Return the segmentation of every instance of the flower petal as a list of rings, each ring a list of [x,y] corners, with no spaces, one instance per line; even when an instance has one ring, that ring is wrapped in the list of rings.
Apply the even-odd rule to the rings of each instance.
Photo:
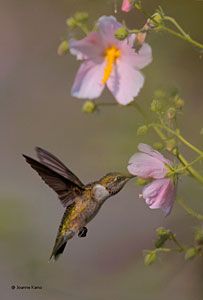
[[[139,69],[141,69],[143,68],[152,62],[152,51],[150,46],[146,43],[144,43],[141,48],[140,48],[138,52],[135,52],[134,60],[133,58],[132,60],[133,66],[134,66]]]
[[[96,98],[100,96],[104,88],[104,86],[102,83],[102,78],[104,70],[104,66],[105,66],[104,62],[101,64],[96,64],[93,62],[88,60],[83,63],[82,64],[79,69],[76,75],[76,76],[71,92],[72,96],[80,98],[91,99],[92,99]]]
[[[136,153],[129,159],[128,171],[132,174],[142,178],[156,178],[154,179],[164,178],[168,171],[163,162],[163,161],[149,155],[145,153]]]
[[[150,46],[146,43],[144,43],[138,51],[136,51],[134,45],[136,40],[136,36],[135,34],[131,34],[123,41],[122,42],[120,45],[122,49],[122,54],[123,58],[125,61],[126,62],[137,69],[141,69],[151,63],[152,59],[152,51]]]
[[[104,45],[102,44],[102,40],[100,34],[97,32],[91,32],[84,38],[80,40],[77,40],[71,39],[69,43],[70,49],[70,53],[76,56],[78,60],[88,59],[100,61],[103,59],[102,54],[104,50]]]
[[[163,210],[165,215],[168,215],[171,211],[175,198],[175,194],[176,192],[175,187],[171,179],[167,178],[163,178],[165,179],[158,179],[147,185],[143,190],[143,198],[144,198],[151,209],[157,209],[159,208]]]
[[[156,158],[165,163],[169,165],[169,166],[172,165],[172,162],[164,157],[162,154],[154,149],[149,145],[142,143],[141,142],[138,146],[138,150],[151,156],[152,157]]]
[[[104,16],[100,17],[97,23],[98,27],[98,29],[102,37],[104,43],[107,45],[110,43],[119,44],[120,42],[115,38],[115,34],[116,30],[123,26],[122,25],[122,24],[118,22],[117,21],[115,17],[111,16]]]
[[[138,94],[144,83],[144,77],[138,70],[134,69],[131,65],[124,62],[118,59],[118,60],[107,83],[107,86],[117,101],[121,104],[126,105],[133,101],[134,99]]]
[[[131,10],[133,6],[133,2],[130,0],[123,0],[121,10],[125,12],[129,12]]]

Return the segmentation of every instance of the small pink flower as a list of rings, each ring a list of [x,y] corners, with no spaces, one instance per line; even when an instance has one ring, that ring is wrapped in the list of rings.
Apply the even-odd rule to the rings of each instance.
[[[143,188],[142,196],[151,209],[161,208],[167,216],[170,213],[174,202],[176,191],[175,185],[172,178],[167,178],[166,176],[172,166],[172,162],[164,157],[163,155],[148,145],[144,144],[139,144],[138,148],[141,152],[135,154],[130,158],[128,167],[128,171],[132,174],[142,178],[149,179],[155,179]]]
[[[133,0],[123,0],[121,10],[125,12],[128,12],[132,9],[133,5]]]
[[[121,104],[126,105],[132,101],[138,94],[144,83],[144,78],[139,70],[149,64],[152,60],[151,48],[148,44],[144,43],[137,53],[135,52],[134,45],[135,35],[130,35],[127,39],[120,41],[115,38],[115,31],[123,26],[112,16],[103,16],[98,20],[97,25],[98,31],[89,33],[86,37],[81,40],[70,40],[70,52],[77,57],[78,60],[84,60],[77,73],[72,89],[72,95],[78,98],[91,99],[99,97],[104,89],[106,85],[117,101]]]

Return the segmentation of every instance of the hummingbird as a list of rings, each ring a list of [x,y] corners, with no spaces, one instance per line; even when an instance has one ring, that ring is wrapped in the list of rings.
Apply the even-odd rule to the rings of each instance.
[[[56,192],[61,203],[65,209],[58,231],[52,253],[51,254],[50,259],[57,260],[59,256],[63,253],[67,243],[74,235],[78,234],[79,237],[85,237],[88,231],[86,226],[96,215],[105,201],[112,196],[118,193],[130,179],[134,177],[133,175],[125,175],[114,172],[107,174],[98,180],[87,184],[83,184],[78,177],[74,174],[55,156],[42,148],[36,147],[36,151],[39,161],[23,154],[23,156],[28,164],[36,171],[46,184]]]

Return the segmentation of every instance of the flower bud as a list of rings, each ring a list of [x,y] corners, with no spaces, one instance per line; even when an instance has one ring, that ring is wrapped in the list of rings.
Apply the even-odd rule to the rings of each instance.
[[[80,22],[84,22],[87,21],[89,16],[87,12],[78,12],[76,13],[75,13],[74,17],[76,21]]]
[[[171,234],[171,231],[168,229],[163,228],[165,227],[160,227],[156,229],[156,233],[158,237],[160,237],[167,236],[165,237],[170,238]]]
[[[152,15],[151,20],[152,23],[157,26],[162,24],[163,20],[163,16],[158,12],[156,12],[156,13]]]
[[[66,22],[67,26],[73,29],[73,28],[77,27],[77,20],[76,22],[75,18],[71,17],[67,19]]]
[[[159,151],[162,150],[163,150],[164,146],[163,144],[159,142],[155,142],[154,144],[153,142],[153,147],[154,149]]]
[[[124,40],[128,35],[128,29],[127,31],[126,27],[120,27],[117,31],[116,29],[115,36],[118,40]]]
[[[155,242],[155,247],[158,248],[162,247],[165,243],[167,240],[171,238],[171,234],[170,230],[160,227],[159,229],[158,227],[156,231],[158,238]]]
[[[142,8],[141,1],[137,1],[134,5],[135,8],[139,10],[143,9]]]
[[[183,99],[178,96],[176,96],[174,100],[174,104],[177,109],[182,109],[184,105],[185,104]]]
[[[86,113],[93,113],[96,109],[96,105],[93,101],[89,100],[85,102],[82,108],[82,111]]]
[[[197,257],[198,252],[196,248],[194,247],[190,247],[192,248],[188,248],[185,253],[185,260],[190,260],[194,258],[196,255]]]
[[[154,98],[159,99],[165,99],[166,97],[166,92],[165,91],[161,89],[157,89],[154,93]]]
[[[172,138],[166,141],[166,148],[170,153],[176,146],[176,140]]]
[[[176,109],[174,107],[170,107],[167,111],[166,113],[167,115],[168,120],[172,120],[175,119],[176,115]]]
[[[136,34],[135,43],[136,48],[138,48],[138,51],[139,49],[143,44],[145,41],[147,33],[145,32],[139,32]]]
[[[162,103],[157,99],[153,99],[151,105],[151,111],[154,112],[160,112],[162,108]]]
[[[137,136],[143,136],[147,133],[148,129],[149,128],[145,125],[141,125],[143,126],[138,127],[137,132]]]
[[[57,54],[60,56],[62,56],[68,53],[69,47],[69,45],[67,41],[66,40],[62,41],[59,45],[57,50]]]
[[[139,186],[143,186],[149,183],[151,181],[149,179],[145,179],[140,177],[137,177],[136,180],[136,184]]]
[[[145,255],[144,259],[144,263],[146,266],[150,265],[156,261],[157,257],[156,251],[150,251]]]
[[[195,240],[198,244],[199,245],[203,245],[203,229],[201,228],[200,228],[196,229],[196,230],[194,238]]]

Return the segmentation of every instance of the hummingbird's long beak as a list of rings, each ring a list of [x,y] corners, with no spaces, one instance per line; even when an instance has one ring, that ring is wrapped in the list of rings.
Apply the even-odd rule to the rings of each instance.
[[[136,176],[129,174],[128,174],[124,176],[124,178],[123,182],[126,183],[131,179],[136,177]]]
[[[136,175],[129,174],[125,176],[127,177],[125,178],[128,178],[129,181],[131,179],[137,177]]]

